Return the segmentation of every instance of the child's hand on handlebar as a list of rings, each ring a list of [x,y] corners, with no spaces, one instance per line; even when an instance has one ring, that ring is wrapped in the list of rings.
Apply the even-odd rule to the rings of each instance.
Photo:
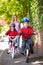
[[[37,35],[39,33],[34,32],[34,35]]]
[[[6,35],[3,35],[3,37],[6,37]]]

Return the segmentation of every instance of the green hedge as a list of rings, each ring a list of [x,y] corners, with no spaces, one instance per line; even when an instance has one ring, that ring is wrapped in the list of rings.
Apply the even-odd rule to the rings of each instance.
[[[30,2],[30,9],[29,7],[30,14],[30,18],[32,22],[31,25],[37,32],[43,30],[43,3],[42,5],[43,1],[41,0],[30,0],[29,4]]]

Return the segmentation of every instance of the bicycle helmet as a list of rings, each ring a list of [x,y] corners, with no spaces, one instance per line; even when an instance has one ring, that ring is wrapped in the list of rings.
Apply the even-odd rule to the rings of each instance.
[[[22,22],[29,22],[29,19],[26,17],[25,16],[22,20]]]
[[[11,22],[10,25],[11,27],[15,27],[15,26],[14,22]]]

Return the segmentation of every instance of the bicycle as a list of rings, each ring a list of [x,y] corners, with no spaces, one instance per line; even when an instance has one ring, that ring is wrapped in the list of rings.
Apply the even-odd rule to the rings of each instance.
[[[10,51],[8,54],[10,54],[12,58],[13,59],[15,55],[19,53],[19,50],[17,46],[16,39],[17,41],[17,36],[8,36],[8,38],[11,37],[9,38],[13,38],[8,41],[9,46],[11,46]],[[8,51],[9,51],[9,50],[8,49]],[[17,51],[18,51],[18,52],[17,53]]]
[[[23,43],[24,44],[22,48],[23,49],[24,46],[24,50],[25,52],[21,53],[22,54],[25,55],[26,58],[26,63],[28,63],[29,55],[30,55],[30,52],[33,53],[33,49],[32,48],[30,49],[30,47],[32,47],[33,44],[32,43],[34,42],[31,40],[31,38],[25,40],[23,40]],[[26,44],[28,44],[28,47],[26,48]],[[32,51],[30,51],[31,49]],[[33,35],[33,34],[32,34]],[[35,35],[36,35],[36,34]],[[29,41],[28,41],[29,40]],[[28,42],[27,41],[28,41]],[[29,44],[28,43],[29,43]],[[30,45],[31,44],[31,45]]]
[[[31,41],[28,47],[28,49],[26,49],[26,63],[28,63],[28,61],[30,53],[34,54],[33,53],[33,49],[29,47],[32,47],[34,44],[31,38],[32,44]],[[38,33],[34,34],[31,35],[37,35]],[[31,50],[32,50],[32,51],[31,52]]]
[[[12,42],[11,45],[12,43],[11,53],[10,53],[12,57],[13,59],[15,55],[20,53],[19,52],[18,46],[16,42],[17,40],[17,36],[15,36],[13,40],[12,38]]]

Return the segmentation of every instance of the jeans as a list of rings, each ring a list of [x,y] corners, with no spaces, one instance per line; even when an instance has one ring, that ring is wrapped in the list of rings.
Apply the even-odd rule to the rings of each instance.
[[[16,44],[14,44],[18,46],[16,47],[19,47],[20,41],[20,37],[18,36],[16,36]]]
[[[25,49],[30,49],[30,46],[28,45],[32,44],[32,40],[30,39],[26,39],[28,40],[22,40],[22,53],[26,54],[25,53]]]
[[[21,37],[17,36],[16,35],[15,40],[9,40],[8,44],[9,44],[13,42],[16,43],[13,45],[19,47],[20,38]]]

